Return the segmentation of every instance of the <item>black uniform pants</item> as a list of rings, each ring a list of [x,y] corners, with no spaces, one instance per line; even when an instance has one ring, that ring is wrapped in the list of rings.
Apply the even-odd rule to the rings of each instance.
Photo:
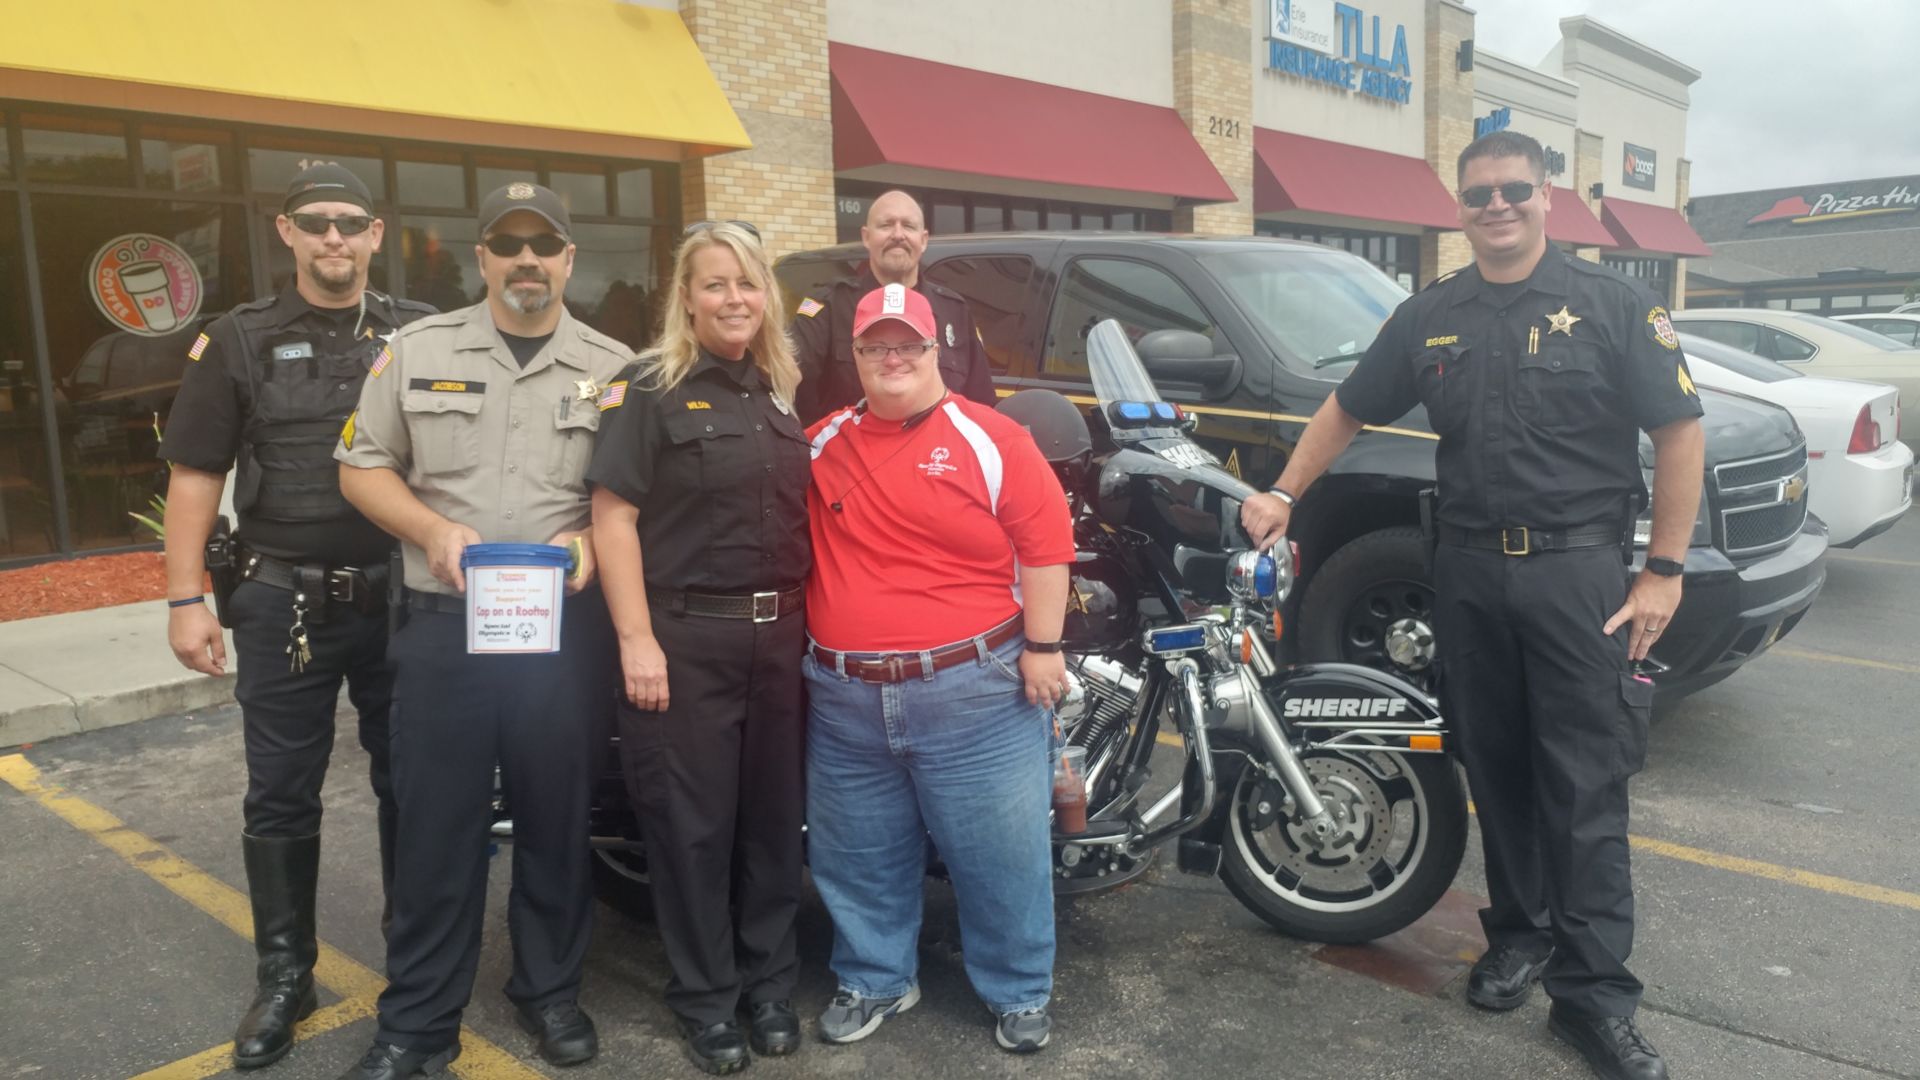
[[[1628,780],[1644,763],[1653,687],[1628,671],[1626,626],[1610,637],[1601,628],[1625,600],[1627,579],[1618,548],[1600,548],[1512,557],[1489,551],[1442,545],[1435,556],[1436,618],[1444,712],[1457,732],[1482,832],[1490,902],[1480,915],[1489,944],[1511,946],[1537,956],[1556,950],[1542,983],[1557,1003],[1587,1016],[1632,1015],[1643,987],[1625,966],[1632,947],[1634,907],[1628,849]]]
[[[798,612],[767,623],[679,614],[655,607],[652,626],[668,662],[669,706],[661,712],[641,712],[623,700],[619,714],[622,758],[646,847],[656,917],[671,970],[665,998],[677,1016],[705,1027],[730,1019],[743,997],[750,1004],[788,999],[799,971],[794,926],[801,890],[802,863],[804,706],[800,661],[806,645],[804,616]]]
[[[386,659],[387,635],[385,614],[366,616],[338,603],[329,608],[324,622],[306,622],[311,659],[302,672],[292,672],[286,648],[293,619],[293,593],[252,580],[239,584],[228,601],[237,663],[236,698],[242,707],[244,744],[249,778],[243,805],[244,831],[264,839],[304,837],[319,833],[322,814],[321,793],[333,746],[338,695],[343,681],[359,718],[359,742],[369,755],[371,784],[377,800],[384,883],[389,877],[395,808],[389,776],[388,731],[393,672]]]
[[[597,589],[564,599],[561,652],[535,655],[469,655],[463,615],[415,612],[393,638],[391,654],[397,670],[392,727],[393,782],[399,810],[392,921],[387,956],[389,983],[379,1000],[378,1040],[415,1050],[438,1051],[455,1041],[479,959],[488,873],[491,814],[496,764],[514,827],[508,920],[514,963],[505,991],[511,1001],[534,1008],[576,998],[590,930],[589,801],[593,766],[602,756],[594,741],[605,740],[612,700],[605,604]]]

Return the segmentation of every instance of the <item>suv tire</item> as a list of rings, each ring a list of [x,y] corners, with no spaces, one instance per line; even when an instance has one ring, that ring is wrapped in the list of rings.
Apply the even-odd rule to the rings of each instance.
[[[1434,688],[1433,617],[1434,595],[1427,539],[1417,527],[1394,527],[1363,535],[1338,548],[1314,574],[1300,609],[1302,659],[1358,663],[1397,675],[1431,694]],[[1395,660],[1394,652],[1407,659]]]

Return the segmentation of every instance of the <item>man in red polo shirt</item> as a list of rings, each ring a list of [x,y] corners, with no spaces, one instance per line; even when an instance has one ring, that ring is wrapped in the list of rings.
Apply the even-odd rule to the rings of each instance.
[[[831,964],[840,987],[819,1020],[822,1039],[839,1044],[861,1039],[919,1000],[916,965],[927,834],[950,871],[957,899],[965,966],[976,991],[997,1017],[996,1042],[1011,1052],[1031,1052],[1047,1045],[1054,940],[1049,828],[1051,709],[1066,688],[1061,639],[1073,546],[1067,499],[1028,432],[1005,416],[949,393],[940,376],[933,313],[923,295],[891,284],[862,298],[855,315],[853,347],[865,401],[830,414],[810,429],[813,463],[809,505],[815,562],[807,597],[810,650],[802,665],[809,685],[808,774],[809,853],[813,878],[836,924]]]

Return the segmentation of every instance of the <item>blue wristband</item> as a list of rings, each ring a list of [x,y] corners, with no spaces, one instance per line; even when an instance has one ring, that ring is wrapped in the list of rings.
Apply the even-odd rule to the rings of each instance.
[[[204,603],[204,596],[196,596],[194,597],[177,600],[168,600],[167,603],[170,609],[175,609],[193,605]]]

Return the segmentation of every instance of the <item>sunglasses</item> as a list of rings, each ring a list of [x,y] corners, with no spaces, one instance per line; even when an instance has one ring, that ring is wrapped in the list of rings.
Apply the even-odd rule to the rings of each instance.
[[[761,239],[760,233],[752,223],[738,220],[701,220],[688,225],[683,232],[683,236],[691,235],[696,232],[710,229],[723,224],[735,226],[751,235],[757,241]]]
[[[325,236],[331,228],[336,228],[343,237],[358,235],[367,231],[375,219],[366,215],[351,215],[339,217],[330,217],[321,214],[296,212],[289,216],[294,225],[303,232],[317,236]]]
[[[891,352],[897,352],[903,360],[916,360],[925,354],[933,343],[926,341],[917,341],[892,346],[882,345],[855,345],[853,351],[862,358],[871,361],[883,360]]]
[[[1481,209],[1490,205],[1494,191],[1498,190],[1503,200],[1510,206],[1524,203],[1530,199],[1536,190],[1535,183],[1524,181],[1515,181],[1496,185],[1476,185],[1459,192],[1460,201],[1468,208]]]
[[[531,247],[535,255],[544,258],[554,257],[564,252],[568,244],[567,238],[551,233],[544,233],[528,236],[506,233],[496,233],[487,237],[483,242],[488,251],[497,256],[507,258],[518,256],[524,248]]]

